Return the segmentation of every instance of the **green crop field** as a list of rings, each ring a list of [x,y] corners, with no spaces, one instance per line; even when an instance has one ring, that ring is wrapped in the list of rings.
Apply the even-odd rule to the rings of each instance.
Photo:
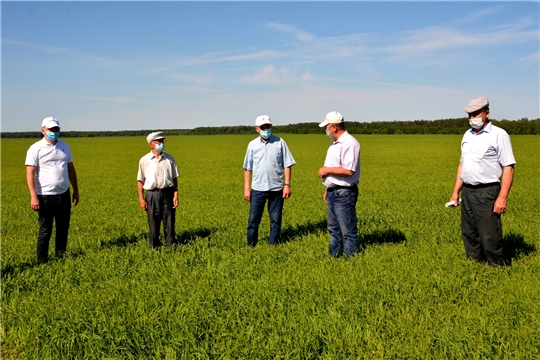
[[[249,204],[243,200],[243,159],[247,144],[254,136],[170,136],[165,149],[176,158],[181,175],[177,219],[177,245],[153,251],[147,247],[148,231],[145,213],[138,206],[136,175],[139,158],[150,150],[143,137],[66,139],[72,148],[79,179],[81,203],[73,208],[67,256],[39,266],[36,261],[37,214],[31,210],[24,165],[26,150],[36,139],[3,139],[1,143],[1,231],[2,359],[536,359],[540,358],[540,136],[512,136],[517,166],[507,214],[502,215],[505,245],[514,259],[511,268],[491,267],[466,260],[460,234],[460,209],[443,207],[451,195],[460,154],[460,135],[355,135],[362,147],[360,194],[357,209],[362,252],[350,260],[330,258],[327,254],[326,208],[322,198],[323,188],[317,175],[329,145],[327,136],[283,134],[297,162],[293,169],[291,198],[284,203],[283,243],[271,248],[264,242],[270,232],[267,213],[262,220],[259,246],[249,249],[245,237]]]

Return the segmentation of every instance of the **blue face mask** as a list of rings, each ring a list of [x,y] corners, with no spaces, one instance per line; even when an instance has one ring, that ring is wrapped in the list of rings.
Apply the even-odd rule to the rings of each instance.
[[[57,141],[59,137],[59,132],[48,132],[44,135],[51,141]]]
[[[264,130],[260,130],[260,133],[259,133],[262,138],[266,139],[270,138],[272,134],[272,130],[270,129],[266,129]]]
[[[165,147],[165,144],[163,143],[159,143],[161,144],[156,145],[155,150],[161,153],[162,153]]]

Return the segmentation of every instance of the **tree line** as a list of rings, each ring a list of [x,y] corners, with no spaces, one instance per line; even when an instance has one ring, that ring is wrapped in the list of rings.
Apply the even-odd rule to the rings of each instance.
[[[350,134],[463,134],[469,127],[468,118],[454,118],[452,119],[401,121],[359,122],[346,122],[346,127]],[[254,126],[240,126],[198,127],[191,129],[165,129],[143,130],[101,131],[69,131],[61,132],[61,137],[91,137],[144,136],[153,131],[164,131],[168,135],[223,135],[254,134]],[[521,134],[526,135],[540,135],[540,118],[531,120],[523,118],[519,120],[491,120],[494,124],[504,129],[511,135]],[[312,134],[319,134],[323,133],[317,122],[277,125],[273,126],[273,133]],[[42,138],[41,131],[33,132],[1,132],[1,138]]]

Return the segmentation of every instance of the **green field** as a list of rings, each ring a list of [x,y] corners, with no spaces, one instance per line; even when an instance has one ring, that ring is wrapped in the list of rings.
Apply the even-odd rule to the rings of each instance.
[[[323,135],[283,135],[298,163],[293,167],[291,198],[284,203],[284,243],[272,248],[264,243],[269,231],[267,214],[262,218],[260,246],[248,248],[245,237],[249,204],[243,200],[243,158],[247,144],[254,136],[170,136],[165,150],[175,156],[180,170],[176,246],[154,250],[147,248],[148,231],[145,213],[138,206],[136,175],[139,158],[150,150],[143,137],[69,139],[79,180],[81,203],[73,208],[67,258],[38,266],[34,258],[38,227],[37,214],[31,210],[24,165],[26,150],[36,139],[2,139],[1,167],[2,359],[455,359],[540,359],[540,136],[511,136],[517,161],[515,178],[503,224],[505,244],[514,257],[511,268],[496,268],[466,260],[460,234],[460,209],[444,208],[453,188],[460,152],[460,135],[355,135],[362,147],[360,196],[357,206],[362,253],[349,260],[327,256],[326,208],[322,199],[323,189],[316,172],[323,162],[330,139]]]

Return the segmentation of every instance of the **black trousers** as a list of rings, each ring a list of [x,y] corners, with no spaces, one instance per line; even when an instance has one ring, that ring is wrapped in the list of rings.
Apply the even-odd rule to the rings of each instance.
[[[55,255],[60,257],[66,252],[71,210],[71,199],[70,192],[68,189],[65,193],[58,195],[38,195],[40,206],[38,213],[38,219],[40,227],[37,242],[37,257],[39,262],[47,262],[48,258],[49,243],[52,235],[54,221],[56,221],[56,232]]]
[[[488,262],[494,265],[510,265],[510,260],[505,256],[502,240],[502,229],[500,215],[493,212],[494,204],[500,192],[500,183],[490,184],[477,186],[463,185],[462,192],[461,227],[463,240],[467,257],[482,262]]]
[[[161,246],[162,244],[159,238],[160,236],[160,232],[161,222],[163,222],[165,241],[167,246],[171,246],[175,238],[175,209],[173,206],[174,188],[171,188],[159,190],[151,190],[146,192],[147,210],[149,229],[149,247],[154,248]]]

